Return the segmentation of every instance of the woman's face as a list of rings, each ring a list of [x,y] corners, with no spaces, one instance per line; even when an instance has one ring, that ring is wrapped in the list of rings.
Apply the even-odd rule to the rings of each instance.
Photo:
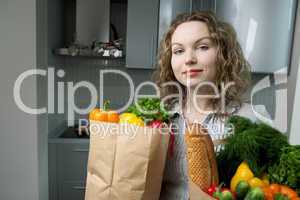
[[[172,69],[176,78],[179,82],[187,87],[191,88],[204,81],[214,81],[216,76],[216,61],[217,49],[210,38],[210,36],[207,25],[205,23],[198,21],[191,21],[180,24],[175,30],[172,36],[171,40],[172,50],[172,54],[171,61]]]

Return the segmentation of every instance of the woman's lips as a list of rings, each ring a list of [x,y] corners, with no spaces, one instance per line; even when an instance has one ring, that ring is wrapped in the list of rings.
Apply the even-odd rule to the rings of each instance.
[[[199,73],[203,72],[203,69],[191,69],[186,71],[185,71],[182,73],[188,76],[193,77],[194,77],[198,75],[199,75]]]

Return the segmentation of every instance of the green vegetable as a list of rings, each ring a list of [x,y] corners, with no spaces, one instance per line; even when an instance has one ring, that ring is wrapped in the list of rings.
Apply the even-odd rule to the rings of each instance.
[[[237,116],[233,116],[228,119],[227,123],[229,124],[233,124],[234,126],[235,132],[238,133],[242,132],[248,129],[250,129],[254,127],[255,127],[255,126],[250,119],[243,117],[239,116],[235,115]]]
[[[247,194],[244,200],[264,200],[264,194],[261,188],[257,187],[252,189],[247,193]]]
[[[233,194],[228,190],[226,190],[222,192],[221,199],[219,200],[234,200]]]
[[[213,193],[213,197],[219,199],[220,200],[222,197],[222,192],[219,190]]]
[[[289,186],[293,189],[297,190],[298,194],[299,194],[300,184],[300,145],[295,145],[293,146],[289,146],[282,148],[280,155],[280,160],[268,169],[268,172],[270,179],[271,182],[277,183]]]
[[[288,200],[290,199],[286,196],[279,193],[277,193],[276,195],[275,193],[274,200]]]
[[[248,192],[250,188],[249,183],[248,185],[247,181],[240,181],[237,186],[236,189],[236,191],[238,199],[244,199],[244,198]]]
[[[128,108],[126,112],[133,113],[144,120],[146,123],[155,120],[159,120],[166,123],[169,121],[169,117],[170,117],[164,105],[160,106],[161,102],[159,98],[139,98],[137,102],[138,106],[134,104],[133,104]]]
[[[224,182],[228,185],[235,172],[238,166],[241,162],[246,161],[256,177],[260,177],[267,169],[279,160],[279,156],[278,152],[280,152],[281,148],[285,146],[288,146],[287,137],[277,130],[265,124],[261,123],[252,123],[249,119],[239,116],[233,116],[229,118],[227,123],[234,127],[234,134],[226,139],[226,143],[223,149],[217,154],[217,158],[220,180]]]

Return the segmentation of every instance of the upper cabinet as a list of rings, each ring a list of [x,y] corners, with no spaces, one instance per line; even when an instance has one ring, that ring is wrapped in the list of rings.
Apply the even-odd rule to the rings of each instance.
[[[198,10],[211,10],[222,20],[230,23],[236,30],[239,43],[240,43],[246,58],[250,63],[252,67],[252,71],[258,73],[271,73],[281,69],[287,70],[290,64],[291,52],[294,29],[294,23],[296,11],[297,0],[253,0],[249,1],[239,0],[100,0],[102,1],[94,0],[53,0],[49,5],[48,28],[49,32],[48,37],[48,44],[51,50],[57,49],[56,53],[60,55],[83,56],[87,56],[99,58],[98,60],[113,61],[118,65],[126,66],[128,68],[151,69],[155,68],[157,61],[157,56],[159,43],[173,20],[179,13],[188,13]]]
[[[205,10],[209,10],[213,11],[215,10],[215,6],[216,0],[191,0],[192,11]]]
[[[128,0],[127,17],[127,27],[126,50],[126,67],[131,68],[139,68],[150,69],[155,67],[155,63],[157,51],[158,35],[159,8],[159,0]]]
[[[296,0],[253,0],[249,1],[239,0],[218,0],[215,7],[217,15],[222,19],[232,24],[237,32],[238,39],[242,47],[245,56],[251,64],[253,72],[271,73],[280,70],[287,71],[290,64],[291,55],[292,41],[294,30],[294,22],[296,10]]]

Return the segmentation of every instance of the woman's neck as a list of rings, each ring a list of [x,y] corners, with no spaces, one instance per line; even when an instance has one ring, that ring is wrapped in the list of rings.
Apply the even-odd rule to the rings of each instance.
[[[204,97],[204,95],[212,95],[212,93],[207,90],[197,91],[197,95],[195,94],[195,90],[192,88],[190,88],[187,92],[186,101],[184,106],[184,110],[186,114],[191,113],[197,113],[205,115],[213,111],[213,107],[211,102],[212,98],[211,100],[212,97]]]

